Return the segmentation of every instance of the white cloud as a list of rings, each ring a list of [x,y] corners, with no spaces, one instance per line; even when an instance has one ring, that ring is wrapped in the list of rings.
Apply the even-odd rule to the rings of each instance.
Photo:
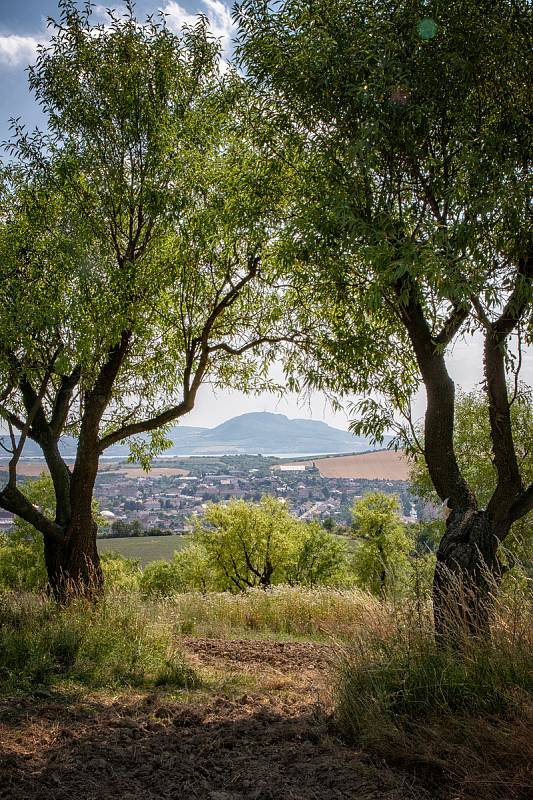
[[[0,35],[0,65],[6,65],[11,67],[15,67],[24,64],[28,64],[35,59],[38,45],[41,40],[33,36],[5,35]]]
[[[178,4],[175,0],[170,0],[162,9],[163,13],[167,15],[167,22],[170,27],[179,32],[184,25],[195,25],[198,13],[202,13],[209,18],[209,27],[211,32],[216,38],[220,39],[223,50],[226,51],[229,49],[233,30],[233,25],[230,8],[224,4],[221,0],[199,0],[202,7],[195,13],[191,13]]]

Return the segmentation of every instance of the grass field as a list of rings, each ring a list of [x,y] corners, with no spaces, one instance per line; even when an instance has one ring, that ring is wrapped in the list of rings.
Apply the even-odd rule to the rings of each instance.
[[[172,560],[174,551],[183,549],[190,543],[190,537],[185,535],[172,535],[168,536],[144,537],[130,537],[107,539],[98,539],[98,549],[100,553],[117,552],[128,558],[139,560],[141,567],[155,560]]]
[[[155,560],[163,560],[172,561],[174,551],[186,548],[191,543],[191,535],[171,535],[169,536],[143,537],[124,537],[108,539],[98,539],[98,547],[99,553],[116,552],[127,558],[139,560],[140,565],[143,569],[147,564]],[[338,539],[347,544],[351,551],[355,545],[354,540],[340,535]]]

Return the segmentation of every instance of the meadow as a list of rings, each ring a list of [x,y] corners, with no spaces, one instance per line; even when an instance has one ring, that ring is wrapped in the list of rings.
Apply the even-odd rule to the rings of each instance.
[[[185,549],[191,542],[191,536],[174,534],[167,536],[143,537],[125,537],[105,539],[101,538],[97,540],[97,544],[99,553],[117,553],[129,559],[138,560],[141,567],[145,567],[148,563],[157,560],[171,561],[175,552]]]

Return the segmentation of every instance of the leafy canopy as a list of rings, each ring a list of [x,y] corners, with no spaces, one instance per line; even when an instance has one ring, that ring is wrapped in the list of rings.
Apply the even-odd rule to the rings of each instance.
[[[20,387],[21,374],[36,388],[45,382],[44,411],[50,419],[62,379],[72,378],[77,399],[61,422],[61,431],[78,432],[85,394],[90,391],[113,349],[125,343],[125,355],[101,423],[102,448],[113,442],[104,437],[138,433],[133,424],[154,430],[189,410],[202,380],[219,386],[237,382],[244,391],[269,384],[266,372],[279,338],[286,331],[287,313],[270,242],[283,214],[283,177],[279,165],[256,146],[250,133],[247,106],[250,92],[232,69],[221,75],[219,44],[210,36],[205,18],[175,35],[160,18],[141,23],[130,8],[122,17],[111,13],[105,24],[92,24],[90,12],[64,0],[59,21],[51,24],[51,41],[40,48],[36,64],[29,70],[30,85],[47,118],[47,132],[29,134],[18,126],[11,149],[12,163],[4,172],[1,199],[0,256],[0,377],[5,388],[3,414],[25,418],[26,410]],[[135,454],[146,461],[165,445],[164,427],[150,445],[139,443]]]
[[[408,306],[416,304],[421,328],[431,336],[437,352],[443,352],[455,338],[494,320],[511,294],[524,341],[531,341],[533,330],[531,282],[524,273],[524,253],[530,249],[528,207],[531,133],[529,96],[531,4],[526,0],[500,2],[384,0],[289,0],[271,5],[258,0],[244,0],[235,12],[240,25],[238,52],[241,62],[284,141],[300,193],[286,238],[286,258],[298,264],[302,298],[316,309],[316,340],[304,357],[291,366],[309,384],[340,393],[361,393],[366,396],[353,409],[358,431],[380,438],[398,412],[409,415],[409,401],[423,377],[414,362],[421,357],[408,336]],[[275,135],[270,144],[279,149]]]
[[[243,500],[233,500],[225,504],[210,504],[201,519],[195,521],[195,533],[197,545],[204,551],[207,563],[214,574],[219,588],[239,591],[258,586],[264,587],[282,583],[312,585],[342,582],[346,565],[345,546],[316,524],[303,523],[290,514],[286,504],[266,495],[257,505]]]

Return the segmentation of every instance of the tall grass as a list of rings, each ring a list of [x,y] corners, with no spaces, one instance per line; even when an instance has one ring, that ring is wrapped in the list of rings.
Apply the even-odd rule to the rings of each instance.
[[[366,628],[379,608],[379,601],[359,590],[338,590],[327,588],[314,588],[277,586],[267,589],[252,589],[239,594],[232,594],[228,592],[210,592],[204,595],[198,592],[177,594],[161,603],[174,620],[178,633],[218,637],[285,635],[315,639],[343,638],[351,635],[355,629]]]
[[[109,595],[95,605],[79,599],[60,609],[48,599],[35,595],[6,594],[0,597],[0,691],[6,693],[18,689],[26,689],[67,679],[93,687],[139,686],[165,684],[177,686],[194,686],[199,679],[174,646],[172,625],[152,607],[141,604],[136,595]]]
[[[389,735],[402,734],[423,721],[456,715],[481,716],[519,713],[531,705],[533,694],[533,647],[531,586],[518,582],[492,601],[495,605],[491,637],[474,638],[465,630],[462,635],[457,631],[458,615],[453,618],[453,637],[436,645],[429,609],[416,600],[404,601],[401,606],[382,605],[368,630],[354,630],[352,637],[339,651],[336,693],[336,716],[343,733],[352,740],[368,743]]]

